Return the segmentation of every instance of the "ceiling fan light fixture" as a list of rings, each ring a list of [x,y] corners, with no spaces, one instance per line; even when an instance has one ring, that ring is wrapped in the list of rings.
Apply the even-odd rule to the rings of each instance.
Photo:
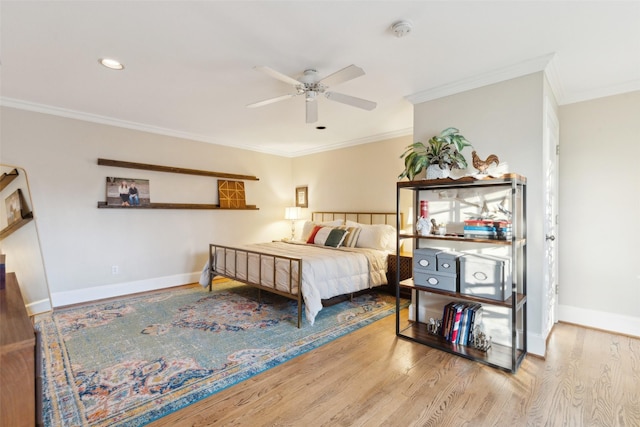
[[[316,82],[317,78],[317,70],[313,69],[306,69],[303,74],[299,81],[305,84],[312,84]]]
[[[352,64],[325,77],[319,79],[316,70],[310,68],[305,70],[303,76],[298,80],[265,66],[256,66],[255,69],[264,73],[283,82],[293,85],[295,92],[246,105],[247,107],[252,108],[271,104],[282,100],[301,95],[304,95],[305,101],[305,119],[307,124],[316,123],[318,119],[318,102],[314,102],[319,95],[324,95],[329,99],[336,102],[367,110],[373,110],[378,105],[374,102],[340,93],[332,92],[328,92],[329,87],[335,85],[351,80],[364,75],[364,71],[359,67]]]

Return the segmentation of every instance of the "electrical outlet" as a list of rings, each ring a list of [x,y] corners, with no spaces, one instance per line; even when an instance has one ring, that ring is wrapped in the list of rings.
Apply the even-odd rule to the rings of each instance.
[[[117,265],[113,265],[112,268],[112,274],[115,275],[119,274],[119,266]]]

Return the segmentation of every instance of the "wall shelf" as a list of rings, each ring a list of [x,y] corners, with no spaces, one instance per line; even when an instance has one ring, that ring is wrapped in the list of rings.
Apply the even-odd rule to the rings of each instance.
[[[260,179],[251,175],[244,175],[201,170],[158,165],[97,158],[98,165],[154,171],[183,174],[229,179],[257,181]],[[200,210],[259,210],[256,205],[247,205],[243,207],[232,208],[222,207],[218,204],[201,204],[179,203],[151,203],[147,205],[137,206],[108,205],[106,201],[99,201],[96,208],[107,209],[177,209]]]
[[[243,180],[250,180],[257,181],[260,179],[255,176],[208,171],[157,165],[130,162],[98,158],[98,165],[146,170],[193,175]]]
[[[198,204],[176,203],[150,203],[149,205],[139,206],[131,206],[109,205],[105,202],[98,202],[97,208],[112,209],[181,209],[204,210],[260,210],[254,205],[248,205],[242,208],[222,208],[217,204]]]

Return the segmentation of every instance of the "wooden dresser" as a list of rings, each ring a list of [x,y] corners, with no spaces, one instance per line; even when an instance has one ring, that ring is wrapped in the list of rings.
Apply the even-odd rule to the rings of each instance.
[[[27,313],[16,278],[15,273],[6,273],[6,288],[0,291],[0,426],[28,426],[32,427],[36,425],[36,400],[40,401],[36,394],[36,334],[32,323]]]

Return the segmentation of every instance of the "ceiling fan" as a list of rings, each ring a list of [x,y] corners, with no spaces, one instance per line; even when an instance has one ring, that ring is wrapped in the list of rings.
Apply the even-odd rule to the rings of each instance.
[[[250,108],[259,107],[304,94],[306,109],[306,123],[314,123],[318,120],[317,99],[317,95],[323,95],[330,100],[367,110],[372,110],[378,105],[374,102],[351,96],[335,92],[328,91],[329,87],[348,81],[361,76],[365,74],[362,69],[354,65],[351,65],[321,79],[320,79],[316,70],[312,69],[305,70],[301,79],[297,80],[265,66],[258,66],[254,67],[256,70],[261,71],[277,79],[294,86],[295,92],[246,105]]]

